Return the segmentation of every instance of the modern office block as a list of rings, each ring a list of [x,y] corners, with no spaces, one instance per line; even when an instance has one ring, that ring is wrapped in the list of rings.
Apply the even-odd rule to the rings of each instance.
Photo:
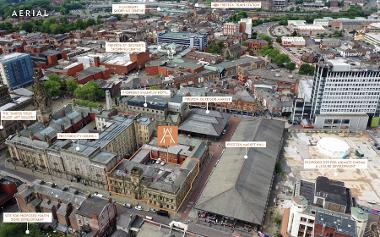
[[[33,80],[33,67],[32,60],[29,54],[21,53],[13,53],[0,57],[0,76],[3,84],[7,85],[10,89],[14,89],[18,88],[32,84]]]
[[[369,118],[379,116],[380,110],[380,71],[378,67],[372,67],[368,65],[364,65],[357,62],[349,62],[344,59],[335,59],[333,60],[320,60],[315,71],[312,93],[310,118],[314,120],[315,127],[320,128],[347,128],[355,130],[362,130],[366,128]]]
[[[188,46],[192,48],[196,48],[199,50],[203,50],[208,47],[207,46],[207,35],[187,32],[168,32],[164,33],[160,33],[157,38],[157,42],[158,44],[167,43],[174,43],[176,44]]]

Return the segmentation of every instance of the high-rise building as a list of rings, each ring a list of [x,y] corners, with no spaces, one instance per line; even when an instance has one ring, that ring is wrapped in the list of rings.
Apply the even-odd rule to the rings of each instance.
[[[365,130],[369,119],[380,115],[380,71],[378,66],[371,67],[368,65],[363,65],[357,62],[349,62],[345,59],[339,58],[340,59],[326,60],[323,59],[318,62],[314,77],[311,98],[311,108],[310,119],[314,120],[314,127],[319,128],[333,129],[346,128],[354,130]]]
[[[33,80],[33,67],[32,60],[29,54],[21,53],[13,53],[0,57],[0,76],[3,84],[7,85],[9,88],[14,89],[18,88],[32,84]]]
[[[287,0],[272,0],[272,9],[281,9],[286,7],[288,2]]]
[[[252,37],[252,18],[244,18],[240,20],[239,25],[239,29],[240,27],[239,31],[243,33],[246,33],[249,39],[250,38]]]

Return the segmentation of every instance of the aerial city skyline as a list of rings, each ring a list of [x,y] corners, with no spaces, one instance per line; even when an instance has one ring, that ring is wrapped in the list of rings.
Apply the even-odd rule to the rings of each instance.
[[[380,231],[380,2],[376,0],[243,0],[239,1],[179,0],[0,0],[0,237],[48,236],[55,237],[165,237],[379,237]]]

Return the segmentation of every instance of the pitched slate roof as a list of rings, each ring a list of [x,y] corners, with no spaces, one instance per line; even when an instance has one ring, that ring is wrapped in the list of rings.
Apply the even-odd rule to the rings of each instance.
[[[228,122],[230,115],[228,114],[210,110],[210,114],[206,114],[206,110],[202,109],[193,109],[190,116],[180,125],[179,130],[205,135],[212,136],[220,136],[223,130],[226,126]]]
[[[226,148],[217,166],[210,177],[196,205],[197,209],[260,225],[262,224],[265,214],[267,201],[269,197],[275,165],[282,146],[282,140],[284,129],[284,122],[278,120],[260,119],[244,119],[240,123],[233,136],[231,141],[266,141],[266,148],[252,148],[248,149],[248,159],[243,158],[246,153],[246,149],[242,148]]]

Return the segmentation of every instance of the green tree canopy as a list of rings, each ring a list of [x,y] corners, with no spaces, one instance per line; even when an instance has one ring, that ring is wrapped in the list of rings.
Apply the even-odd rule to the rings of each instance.
[[[272,43],[272,38],[269,36],[265,34],[261,33],[258,34],[258,35],[260,39],[267,41],[270,46]]]
[[[73,78],[71,79],[69,79],[65,81],[66,90],[68,94],[73,95],[74,95],[75,90],[78,88],[78,84],[76,80]]]
[[[305,63],[303,64],[302,64],[299,70],[299,74],[304,75],[313,75],[314,73],[315,68],[314,66],[310,64]]]
[[[229,21],[235,22],[239,22],[242,18],[247,18],[248,14],[247,16],[247,12],[243,11],[238,11],[238,12],[234,14],[234,15],[229,18]]]
[[[213,41],[208,44],[207,52],[208,51],[210,53],[218,54],[222,54],[222,51],[224,47],[224,45],[223,41]]]
[[[60,96],[61,94],[61,83],[59,81],[55,80],[52,80],[50,79],[46,81],[45,80],[44,85],[46,90],[49,96],[54,97]]]
[[[271,58],[274,63],[281,67],[285,67],[290,70],[294,70],[295,69],[295,65],[291,60],[288,55],[282,53],[281,54],[279,50],[274,48],[270,46],[266,46],[259,50],[259,54],[263,56],[267,56]]]
[[[81,85],[76,88],[74,92],[74,96],[79,99],[93,101],[99,101],[104,98],[104,93],[94,81],[89,81],[91,82],[87,82],[85,85]]]

